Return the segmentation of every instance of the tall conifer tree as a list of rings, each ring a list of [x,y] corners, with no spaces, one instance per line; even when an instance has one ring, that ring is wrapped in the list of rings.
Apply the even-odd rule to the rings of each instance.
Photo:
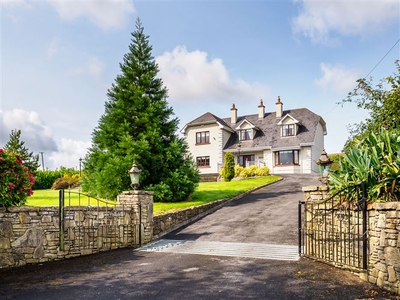
[[[124,55],[120,68],[121,72],[116,78],[108,92],[108,100],[105,104],[105,110],[92,134],[92,146],[85,157],[83,185],[84,189],[100,196],[114,198],[122,191],[129,189],[130,181],[127,171],[134,161],[142,171],[140,183],[141,189],[155,190],[155,201],[183,201],[193,192],[199,180],[199,176],[184,140],[175,135],[178,128],[178,119],[173,117],[173,110],[167,103],[167,90],[163,85],[162,80],[156,77],[158,72],[158,66],[152,56],[152,47],[149,43],[149,37],[145,35],[141,21],[137,18],[136,29],[132,34],[132,38],[128,53]]]
[[[34,153],[29,151],[29,149],[24,146],[25,142],[21,140],[21,130],[14,129],[16,130],[12,130],[9,137],[9,141],[5,144],[4,149],[9,152],[17,154],[21,159],[24,165],[24,166],[28,167],[30,173],[35,173],[39,166],[39,159],[38,155],[34,155]]]

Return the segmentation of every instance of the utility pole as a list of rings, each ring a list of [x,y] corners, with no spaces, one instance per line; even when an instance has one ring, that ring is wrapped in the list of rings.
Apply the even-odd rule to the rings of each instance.
[[[39,152],[41,155],[42,167],[43,172],[44,170],[44,155],[43,157],[44,152]]]

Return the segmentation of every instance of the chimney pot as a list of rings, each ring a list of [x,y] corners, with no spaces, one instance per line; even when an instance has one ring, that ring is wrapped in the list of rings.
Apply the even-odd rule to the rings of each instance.
[[[260,103],[260,105],[258,107],[258,117],[259,119],[263,119],[265,115],[265,106],[263,105],[263,101],[261,98]]]
[[[236,124],[237,120],[237,110],[235,106],[235,104],[233,104],[231,110],[231,124]]]
[[[283,104],[280,99],[280,96],[278,96],[278,99],[276,103],[276,118],[281,118],[283,113]]]

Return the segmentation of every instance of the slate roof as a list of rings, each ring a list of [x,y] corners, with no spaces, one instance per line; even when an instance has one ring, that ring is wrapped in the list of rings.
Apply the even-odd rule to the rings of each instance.
[[[276,118],[276,112],[269,112],[265,114],[263,119],[259,119],[257,114],[242,116],[238,116],[236,124],[231,124],[231,118],[220,118],[208,112],[190,122],[184,127],[183,131],[190,126],[195,126],[205,124],[219,123],[228,129],[233,132],[230,138],[226,144],[223,150],[232,150],[236,149],[239,142],[239,138],[235,128],[245,119],[252,123],[259,129],[252,140],[241,141],[241,149],[258,148],[292,148],[299,147],[303,144],[310,144],[314,142],[316,130],[319,122],[323,127],[324,133],[326,132],[325,121],[318,115],[305,108],[299,108],[301,109],[284,110],[282,114],[282,118]],[[300,122],[301,124],[296,136],[285,137],[281,137],[280,126],[276,125],[288,114]]]

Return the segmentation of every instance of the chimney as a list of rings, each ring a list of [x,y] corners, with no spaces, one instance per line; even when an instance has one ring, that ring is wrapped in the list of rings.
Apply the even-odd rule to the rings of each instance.
[[[265,115],[265,106],[263,105],[263,101],[261,98],[260,103],[260,105],[258,107],[258,117],[259,119],[263,119]]]
[[[231,124],[236,124],[237,120],[237,110],[235,106],[235,104],[233,104],[231,110]]]
[[[276,103],[276,118],[281,118],[283,113],[283,104],[280,99],[280,96],[278,96],[278,99]]]

